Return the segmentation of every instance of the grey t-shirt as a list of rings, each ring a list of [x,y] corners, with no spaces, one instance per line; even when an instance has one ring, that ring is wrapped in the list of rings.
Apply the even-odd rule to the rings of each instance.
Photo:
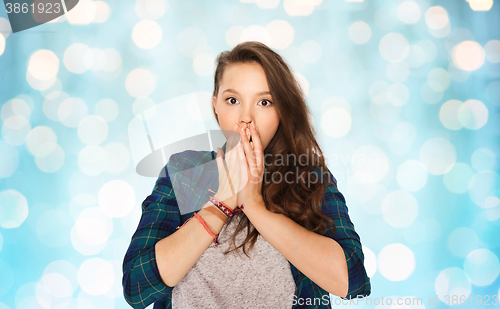
[[[254,247],[247,251],[250,259],[244,254],[241,248],[224,256],[223,252],[233,248],[231,240],[238,222],[245,215],[239,212],[231,221],[226,223],[219,234],[219,244],[216,249],[212,243],[183,278],[174,288],[172,292],[172,309],[203,308],[292,308],[292,302],[296,287],[288,260],[259,234]],[[245,228],[236,236],[236,247],[244,241],[247,232]]]

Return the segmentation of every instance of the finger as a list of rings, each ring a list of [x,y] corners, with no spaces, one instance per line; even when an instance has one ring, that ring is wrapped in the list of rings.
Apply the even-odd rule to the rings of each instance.
[[[216,159],[217,165],[219,172],[220,172],[224,170],[225,173],[224,166],[224,165],[222,161],[222,150],[218,147],[217,146],[217,150]]]
[[[233,155],[235,148],[235,147],[238,142],[240,138],[236,131],[232,130],[234,129],[238,130],[237,129],[238,126],[235,123],[235,126],[234,124],[230,133],[229,131],[229,134],[226,146],[226,154],[227,158],[226,163],[231,161],[231,159],[230,159]]]
[[[226,176],[227,182],[228,183],[232,193],[231,196],[232,196],[236,193],[235,191],[235,187],[233,184],[234,180],[236,179],[234,174],[233,171],[233,165],[235,148],[232,149],[228,151],[227,152],[228,148],[226,148],[226,158],[224,161],[225,165],[225,169],[224,172]]]
[[[238,125],[235,131],[235,134],[237,135],[238,143],[241,139],[240,130],[245,128],[245,124],[240,124],[242,125]]]
[[[236,179],[233,177],[231,177],[231,173],[228,173],[227,178],[228,176],[228,182],[231,190],[232,196],[236,194],[235,189],[233,183],[233,179]]]
[[[249,142],[249,138],[246,132],[245,133],[246,129],[242,129],[244,130],[240,130],[240,134],[241,138],[243,141],[242,145],[246,156],[246,160],[251,168],[255,165],[255,158],[252,157],[254,156],[252,147]]]
[[[238,130],[241,126],[236,124],[232,127],[234,128],[234,132],[231,136],[231,141],[230,141],[232,148],[228,153],[228,160],[225,162],[228,164],[229,170],[230,179],[229,183],[232,185],[232,189],[235,189],[239,191],[241,179],[240,164],[240,160],[238,157],[238,151],[237,146],[240,142],[241,145],[241,137]]]
[[[223,157],[223,151],[222,149],[218,147],[218,153],[217,158],[218,170],[219,168],[220,175],[223,179],[227,178],[227,165],[225,161],[226,161]]]
[[[219,187],[218,193],[224,195],[225,195],[224,192],[223,187],[227,181],[227,174],[224,166],[223,157],[223,151],[221,148],[217,147],[217,152],[216,161],[218,169],[219,177],[218,182],[219,180],[218,189]],[[229,198],[228,197],[228,196],[219,196],[223,199]]]
[[[236,146],[237,141],[235,140],[239,139],[238,133],[237,135],[236,132],[231,132],[231,133],[230,137],[226,146],[226,163],[228,167],[228,173],[229,171],[230,173],[234,166],[234,158],[236,150],[235,146]]]
[[[229,137],[228,143],[230,147],[226,149],[231,150],[236,146],[240,138],[238,132],[237,134],[239,126],[236,123],[233,127],[233,132],[230,132]]]
[[[244,137],[242,137],[244,141],[243,144],[245,146],[241,147],[245,150],[245,155],[246,159],[249,169],[248,171],[250,174],[247,181],[251,181],[253,183],[258,182],[259,176],[261,173],[261,168],[257,165],[255,155],[255,153],[249,141],[250,137],[249,136],[249,130],[248,128],[247,133]]]
[[[241,145],[241,139],[236,145],[235,147],[233,156],[232,161],[233,172],[232,176],[234,175],[233,179],[234,179],[235,188],[236,188],[238,192],[241,190],[241,181],[242,177],[241,170],[242,172],[241,165],[241,160],[239,156],[239,153]]]
[[[250,126],[252,128],[250,128],[252,136],[252,145],[256,158],[256,164],[260,167],[262,167],[263,161],[263,147],[259,132],[257,128],[253,122]]]
[[[241,142],[237,145],[238,150],[238,154],[240,165],[240,180],[239,191],[241,191],[246,185],[248,181],[248,166],[243,149],[243,146]]]
[[[230,139],[227,146],[226,151],[226,162],[228,169],[228,182],[233,196],[237,193],[239,176],[235,168],[236,164],[235,159],[237,156],[237,150],[236,146],[239,139],[239,135],[235,132],[231,132]],[[237,127],[236,124],[233,128]]]

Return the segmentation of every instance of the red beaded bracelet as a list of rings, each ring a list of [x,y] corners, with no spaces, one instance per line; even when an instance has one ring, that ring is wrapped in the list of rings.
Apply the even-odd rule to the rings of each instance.
[[[242,212],[244,205],[238,206],[238,209],[233,210],[217,199],[215,197],[211,196],[209,198],[211,202],[221,210],[227,217],[231,217],[238,213]],[[209,189],[208,190],[210,191],[214,193],[215,193],[213,190]]]
[[[194,215],[200,222],[204,227],[209,234],[214,238],[214,248],[216,248],[219,243],[218,242],[218,234],[213,233],[207,225],[205,221],[195,212]]]
[[[176,229],[180,229],[181,228],[190,220],[194,217],[196,217],[204,227],[207,232],[214,238],[214,248],[216,248],[219,243],[218,240],[218,234],[213,233],[207,225],[205,221],[195,212],[194,212],[192,217],[191,217],[185,221],[182,225],[177,227]]]

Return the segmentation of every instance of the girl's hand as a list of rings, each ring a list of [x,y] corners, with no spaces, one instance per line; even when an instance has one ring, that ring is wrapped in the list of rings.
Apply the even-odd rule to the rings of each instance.
[[[263,199],[261,191],[264,169],[265,170],[263,148],[258,130],[252,121],[248,128],[245,123],[239,130],[241,141],[238,145],[238,152],[239,160],[241,165],[240,170],[242,180],[237,200],[239,204],[244,206],[243,208],[259,204],[263,205]],[[252,137],[252,142],[250,142],[250,137]]]
[[[240,167],[241,169],[240,159],[238,156],[238,148],[237,144],[241,144],[239,135],[238,134],[238,125],[235,124],[232,129],[235,132],[231,132],[227,140],[225,158],[224,157],[224,153],[222,149],[218,147],[216,160],[219,174],[219,187],[217,193],[213,196],[233,210],[237,208],[238,204],[237,195],[238,189],[244,184],[240,184],[241,176]],[[225,163],[227,166],[227,172],[226,170]]]

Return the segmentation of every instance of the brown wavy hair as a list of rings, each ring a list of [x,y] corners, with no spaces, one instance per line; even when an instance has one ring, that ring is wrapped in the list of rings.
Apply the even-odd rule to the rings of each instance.
[[[307,229],[322,235],[329,229],[337,230],[333,221],[322,212],[322,203],[326,188],[330,184],[336,185],[328,176],[326,181],[312,183],[307,181],[307,177],[299,178],[295,175],[307,175],[314,173],[314,167],[329,173],[321,150],[315,138],[315,133],[311,121],[311,114],[307,106],[303,92],[288,66],[281,56],[264,44],[256,41],[248,41],[239,44],[229,51],[225,51],[219,54],[216,60],[216,69],[214,77],[214,97],[218,96],[220,84],[225,69],[230,64],[256,62],[261,65],[265,73],[270,91],[279,117],[279,125],[275,135],[265,149],[264,153],[266,160],[264,176],[277,174],[286,175],[292,174],[294,179],[300,179],[295,185],[286,182],[283,176],[280,182],[269,181],[264,177],[261,191],[266,207],[270,212],[283,214]],[[260,233],[254,227],[250,230],[250,220],[242,213],[242,217],[232,238],[232,242],[235,248],[224,253],[225,255],[243,246],[243,252],[249,257],[246,251],[247,244],[252,249]],[[243,243],[236,247],[236,235],[244,229],[248,230],[247,235]],[[299,158],[298,163],[297,159],[291,164],[277,164],[279,158],[289,158]],[[219,123],[218,117],[213,108],[214,115]],[[305,154],[306,161],[301,160]],[[272,159],[268,165],[268,157]]]

